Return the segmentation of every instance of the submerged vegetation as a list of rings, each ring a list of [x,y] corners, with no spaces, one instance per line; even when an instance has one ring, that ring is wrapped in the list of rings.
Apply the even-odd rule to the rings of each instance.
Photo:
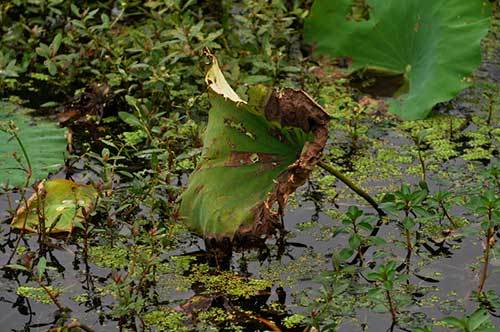
[[[498,87],[499,27],[497,4],[486,1],[395,1],[223,0],[73,1],[65,0],[17,1],[0,2],[0,151],[1,285],[2,329],[20,331],[284,331],[475,331],[498,331],[500,310],[499,272],[500,188]],[[389,34],[395,43],[378,48]],[[446,22],[438,32],[432,30],[433,22]],[[418,43],[404,44],[415,33]],[[407,17],[423,20],[417,27]],[[397,58],[404,66],[389,66]],[[343,7],[346,15],[338,15],[337,6]],[[458,16],[468,22],[454,25]],[[381,27],[373,36],[372,25]]]

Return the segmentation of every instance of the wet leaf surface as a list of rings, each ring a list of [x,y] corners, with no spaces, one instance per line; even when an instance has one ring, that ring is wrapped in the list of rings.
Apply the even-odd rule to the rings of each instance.
[[[15,228],[22,229],[32,232],[40,232],[41,227],[44,227],[44,231],[49,234],[66,233],[71,233],[76,224],[81,224],[84,220],[84,210],[86,215],[91,212],[97,198],[97,192],[92,186],[88,185],[87,186],[79,185],[72,181],[61,179],[55,179],[41,182],[37,187],[37,191],[23,204],[22,202],[13,220],[11,226]],[[44,225],[40,225],[40,220],[44,220]]]

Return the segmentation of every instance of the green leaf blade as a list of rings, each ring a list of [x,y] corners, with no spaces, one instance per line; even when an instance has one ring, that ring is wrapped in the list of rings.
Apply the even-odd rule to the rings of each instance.
[[[72,181],[63,179],[56,179],[41,182],[38,186],[37,192],[32,195],[27,201],[27,204],[22,204],[16,213],[11,225],[13,228],[22,229],[32,232],[39,232],[43,226],[46,232],[52,234],[72,232],[75,222],[79,222],[84,221],[84,209],[88,212],[94,207],[97,196],[97,191],[90,185],[85,186],[76,184]],[[41,221],[37,211],[40,204],[43,206],[44,225],[40,225]]]
[[[28,110],[20,109],[13,105],[9,104],[0,104],[0,123],[4,124],[12,120],[18,128],[17,134],[25,149],[32,166],[32,174],[30,184],[37,180],[43,179],[47,177],[48,173],[58,171],[64,163],[67,143],[65,137],[66,129],[58,127],[57,123],[52,123],[41,118],[35,118],[30,116]],[[27,163],[22,150],[18,143],[9,132],[0,131],[0,169],[0,186],[8,185],[17,187],[25,185],[27,174],[22,168],[27,168]],[[14,154],[21,160],[21,166],[14,157]]]
[[[315,46],[315,53],[338,57],[348,57],[352,60],[351,73],[365,68],[371,71],[399,73],[407,81],[408,91],[403,90],[404,85],[393,94],[393,98],[389,101],[389,111],[407,120],[424,119],[437,103],[447,101],[471,84],[469,77],[481,62],[480,41],[488,32],[491,6],[483,1],[439,0],[412,0],[403,2],[395,0],[372,0],[367,2],[370,8],[370,16],[368,20],[357,21],[347,19],[352,0],[316,0],[305,26],[305,39]]]
[[[204,147],[201,161],[189,180],[189,184],[181,198],[180,215],[192,230],[206,238],[231,239],[235,236],[252,234],[257,236],[273,232],[288,195],[304,182],[326,143],[328,115],[303,92],[291,90],[283,90],[280,94],[270,89],[258,86],[250,89],[248,105],[230,88],[214,60],[214,65],[207,75],[207,82],[212,90],[210,97],[212,106],[204,139]],[[304,104],[306,109],[288,109],[287,114],[283,110],[289,107],[287,97]],[[305,123],[314,123],[322,132],[319,139],[315,137],[317,128],[305,128]],[[305,152],[313,154],[300,165],[295,163],[303,157]],[[288,120],[295,117],[302,119],[302,123],[293,123]]]

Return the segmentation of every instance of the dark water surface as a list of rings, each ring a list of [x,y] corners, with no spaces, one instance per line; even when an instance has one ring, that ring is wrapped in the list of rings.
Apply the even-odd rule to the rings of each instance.
[[[90,308],[71,300],[72,297],[89,291],[89,278],[95,286],[104,285],[109,275],[110,270],[91,265],[88,279],[83,262],[76,260],[75,251],[79,250],[76,246],[68,245],[51,251],[52,259],[61,265],[60,277],[52,281],[54,285],[64,289],[64,294],[61,298],[63,304],[72,309],[74,317],[78,317],[81,322],[91,327],[96,331],[114,331],[119,329],[117,323],[100,317],[113,300],[103,297],[103,303]],[[456,301],[462,301],[467,312],[477,307],[471,296],[471,291],[477,287],[478,279],[469,267],[482,253],[482,247],[477,239],[467,238],[450,257],[441,258],[426,268],[441,274],[442,278],[438,284],[430,283],[416,279],[411,281],[421,285],[436,286],[440,289],[434,293],[442,299],[446,299],[454,291]],[[0,274],[0,304],[0,331],[46,331],[55,320],[55,307],[26,299],[16,295],[16,288],[24,283],[24,276],[15,281],[5,276],[4,271]],[[320,241],[315,233],[322,226],[328,227],[334,223],[327,215],[317,211],[313,204],[305,202],[303,206],[291,210],[286,214],[285,223],[289,229],[294,229],[301,223],[316,219],[318,225],[312,230],[298,232],[292,241],[305,246],[288,245],[280,264],[286,265],[298,258],[316,253],[322,256],[328,256],[332,249],[339,248],[345,243],[345,238],[340,237],[329,241]],[[369,327],[367,331],[386,331],[391,325],[390,315],[364,311],[360,311],[357,316],[360,322],[366,321]],[[318,284],[306,276],[291,287],[286,287],[287,299],[286,303],[289,310],[299,312],[303,311],[294,304],[292,293],[302,290],[317,290]],[[3,222],[0,261],[0,265],[5,265],[12,251],[11,247],[16,237],[9,234],[9,226]],[[415,307],[411,309],[420,315],[427,315],[438,319],[454,314],[461,316],[463,312],[439,310],[434,307],[428,309]],[[487,282],[487,288],[500,292],[500,279],[493,272]],[[258,276],[266,265],[251,260],[247,266],[250,273]],[[346,323],[338,331],[362,331],[360,327]],[[379,235],[390,238],[397,230],[384,227]],[[6,198],[4,194],[0,199],[0,211],[5,211],[7,207]],[[188,298],[195,293],[184,293],[172,294],[172,298]],[[327,270],[331,268],[329,260],[325,257],[325,266],[319,267]],[[197,251],[199,246],[188,247],[185,251]],[[278,299],[274,291],[269,301]],[[500,319],[494,318],[495,323],[500,327]],[[276,264],[271,260],[268,264]]]

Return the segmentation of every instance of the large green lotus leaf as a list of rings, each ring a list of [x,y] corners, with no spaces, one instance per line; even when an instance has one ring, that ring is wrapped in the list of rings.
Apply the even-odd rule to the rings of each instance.
[[[97,197],[97,191],[90,185],[79,185],[72,181],[63,179],[55,179],[53,180],[43,181],[38,185],[37,192],[32,195],[27,201],[27,207],[22,203],[12,222],[11,226],[15,228],[22,229],[32,232],[38,232],[40,228],[39,222],[40,220],[39,213],[43,212],[46,231],[51,234],[64,233],[70,233],[77,222],[82,223],[84,218],[82,209],[86,209],[88,213],[93,207]]]
[[[405,119],[420,119],[426,117],[436,103],[447,101],[470,84],[470,75],[477,68],[481,61],[480,42],[488,31],[492,6],[487,1],[475,0],[364,0],[365,10],[360,12],[359,8],[363,1],[343,0],[315,0],[305,26],[305,39],[315,46],[315,53],[335,57],[349,57],[352,61],[351,72],[362,70],[391,78],[390,84],[394,83],[399,75],[405,83],[398,89],[394,89],[389,104],[389,110]]]
[[[318,159],[327,139],[327,129],[328,115],[302,91],[286,90],[279,92],[260,86],[251,88],[248,93],[249,98],[248,105],[228,86],[214,58],[214,63],[206,78],[209,90],[211,105],[208,123],[204,138],[204,145],[202,158],[195,171],[190,177],[188,186],[181,198],[180,214],[193,231],[207,238],[227,238],[231,239],[235,236],[253,235],[257,236],[272,233],[278,222],[288,195],[305,182],[307,176]]]
[[[9,121],[13,121],[18,129],[17,133],[26,150],[32,166],[32,171],[31,184],[36,180],[45,178],[49,172],[53,172],[58,170],[64,162],[66,148],[65,129],[59,128],[57,124],[52,122],[46,121],[39,117],[34,117],[30,116],[27,110],[9,104],[5,104],[0,103],[0,124],[2,127],[7,126]],[[0,185],[20,186],[25,185],[26,173],[13,156],[14,152],[24,165],[27,165],[25,158],[17,141],[8,133],[0,130]]]

